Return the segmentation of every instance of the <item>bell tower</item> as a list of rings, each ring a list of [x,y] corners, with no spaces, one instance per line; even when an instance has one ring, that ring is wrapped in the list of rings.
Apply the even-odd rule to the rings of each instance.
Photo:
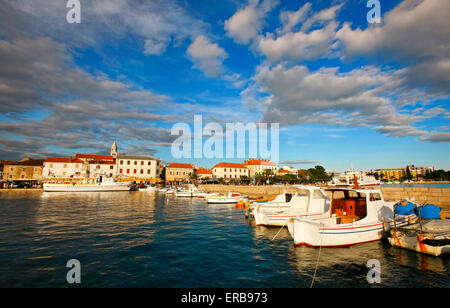
[[[111,150],[110,155],[114,157],[115,158],[117,158],[117,153],[118,155],[117,148],[117,143],[115,139],[114,142],[111,147]]]

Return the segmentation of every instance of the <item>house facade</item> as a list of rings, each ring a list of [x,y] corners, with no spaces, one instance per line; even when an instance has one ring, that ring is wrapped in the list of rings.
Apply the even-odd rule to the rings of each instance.
[[[49,179],[54,178],[84,178],[88,177],[89,173],[89,165],[82,160],[77,158],[69,157],[49,157],[44,161],[43,170],[43,178]]]
[[[175,182],[179,183],[180,182],[189,182],[191,178],[191,174],[194,173],[195,167],[195,166],[191,164],[179,163],[171,163],[165,167],[164,175],[166,183],[168,182],[170,183]]]
[[[36,159],[26,158],[18,162],[10,162],[12,161],[6,162],[3,166],[3,172],[2,176],[3,180],[12,181],[19,181],[28,180],[26,181],[35,180],[41,180],[43,175],[43,169],[44,159]]]
[[[226,182],[226,180],[235,179],[240,179],[241,176],[245,176],[249,177],[250,173],[249,169],[244,165],[242,164],[236,163],[232,163],[222,162],[218,164],[217,164],[212,168],[212,172],[214,176],[218,179],[223,178]]]
[[[278,174],[279,167],[274,163],[268,160],[260,159],[251,159],[244,161],[244,165],[249,169],[250,173],[250,177],[254,177],[256,174],[260,174],[264,172],[264,170],[272,170],[274,174]]]

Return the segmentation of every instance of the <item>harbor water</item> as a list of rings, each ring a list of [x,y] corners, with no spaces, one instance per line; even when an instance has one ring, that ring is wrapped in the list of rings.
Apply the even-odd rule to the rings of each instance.
[[[67,260],[78,259],[81,265],[81,287],[210,287],[229,288],[252,287],[258,288],[271,287],[309,287],[313,278],[319,252],[319,248],[295,247],[287,230],[282,230],[272,242],[280,228],[257,227],[245,218],[242,210],[232,205],[207,205],[203,199],[178,198],[144,192],[46,193],[38,191],[18,192],[0,192],[0,287],[74,287],[66,282]],[[450,260],[449,256],[433,257],[391,247],[384,240],[345,248],[321,248],[315,287],[450,287]],[[367,262],[373,259],[380,261],[381,283],[370,284],[367,280],[368,269]]]

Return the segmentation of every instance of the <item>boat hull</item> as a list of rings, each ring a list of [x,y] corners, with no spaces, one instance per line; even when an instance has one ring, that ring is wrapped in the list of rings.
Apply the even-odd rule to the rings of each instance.
[[[309,219],[288,220],[288,229],[294,240],[294,246],[300,246],[305,245],[315,247],[341,247],[370,242],[380,240],[384,234],[384,223],[377,221],[365,221],[343,224],[326,224]],[[415,215],[409,215],[397,220],[395,225],[400,226],[407,224],[412,219],[414,219]]]
[[[66,185],[62,184],[43,184],[43,188],[45,192],[93,192],[110,191],[108,192],[115,191],[129,191],[131,187],[130,185],[126,184],[102,185],[97,184],[77,185],[70,184]]]

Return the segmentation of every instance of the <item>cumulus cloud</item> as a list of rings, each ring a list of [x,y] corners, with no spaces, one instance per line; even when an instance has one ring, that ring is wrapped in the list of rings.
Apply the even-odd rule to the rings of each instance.
[[[449,0],[438,1],[430,0],[405,0],[383,16],[381,26],[373,25],[364,30],[358,28],[352,29],[350,23],[345,23],[340,30],[336,33],[336,37],[342,42],[344,51],[344,59],[362,55],[369,58],[392,60],[406,66],[403,71],[404,81],[410,88],[423,87],[433,94],[447,95],[450,87],[450,65],[448,57],[450,50],[450,4]]]
[[[239,10],[225,22],[225,28],[227,36],[233,38],[235,42],[242,44],[247,44],[257,37],[264,25],[263,20],[267,13],[275,7],[278,3],[278,1],[272,0],[265,0],[261,1],[255,0],[251,0],[247,6]]]
[[[433,132],[429,134],[421,137],[420,138],[421,141],[438,142],[444,142],[449,143],[450,141],[450,132]]]
[[[267,32],[265,36],[260,36],[258,43],[259,50],[272,61],[289,60],[297,61],[300,60],[310,60],[318,58],[331,56],[337,47],[334,42],[337,29],[339,24],[335,20],[338,11],[343,5],[337,5],[320,11],[316,13],[312,12],[310,3],[306,3],[296,11],[282,11],[280,17],[282,24],[282,28],[278,30],[276,34]]]
[[[258,103],[265,109],[263,121],[278,122],[282,125],[292,125],[310,123],[351,126],[386,126],[391,128],[410,125],[423,117],[419,115],[399,112],[395,105],[386,97],[381,89],[383,85],[391,80],[391,74],[382,72],[378,69],[373,67],[366,67],[341,74],[337,68],[328,68],[311,71],[305,66],[299,65],[288,67],[282,63],[273,67],[269,65],[261,65],[253,78],[253,85],[242,99],[252,99],[253,104]],[[388,135],[392,135],[390,131],[379,129],[379,131]],[[257,96],[262,93],[267,96]]]
[[[187,53],[194,62],[196,67],[203,71],[206,75],[215,77],[219,75],[223,70],[222,63],[224,59],[228,57],[228,55],[224,49],[220,47],[217,43],[212,43],[209,39],[202,35],[196,37],[187,49]]]

